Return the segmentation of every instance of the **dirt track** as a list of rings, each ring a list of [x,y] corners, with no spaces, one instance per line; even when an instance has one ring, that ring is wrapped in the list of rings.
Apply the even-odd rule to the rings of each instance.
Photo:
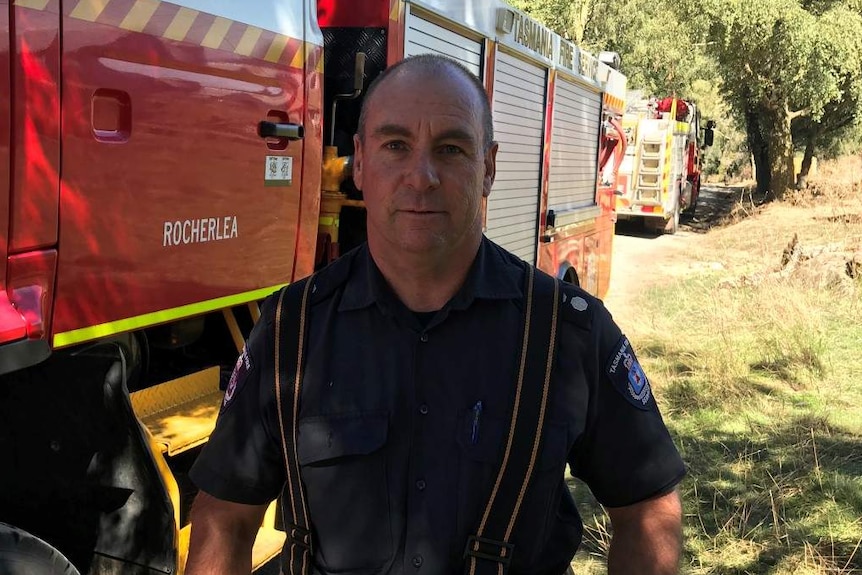
[[[669,278],[688,274],[692,269],[691,257],[686,257],[686,252],[695,251],[699,238],[727,216],[735,204],[742,197],[740,188],[731,188],[703,186],[694,217],[684,219],[676,235],[658,235],[645,229],[642,221],[630,221],[618,222],[613,251],[610,289],[605,299],[605,303],[616,319],[623,327],[630,322],[636,311],[631,304],[634,297],[650,286]]]

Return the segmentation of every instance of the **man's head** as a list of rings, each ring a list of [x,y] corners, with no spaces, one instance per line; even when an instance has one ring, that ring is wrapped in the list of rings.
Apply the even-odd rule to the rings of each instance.
[[[423,56],[404,60],[381,75],[366,94],[355,144],[354,182],[363,193],[367,210],[368,240],[375,258],[395,257],[407,252],[444,262],[458,255],[474,255],[482,234],[482,198],[489,196],[494,179],[497,145],[493,141],[489,104],[484,88],[474,76],[454,61],[438,56]]]
[[[367,115],[370,103],[378,87],[391,75],[397,74],[400,68],[407,68],[420,69],[430,73],[453,74],[460,74],[474,86],[477,94],[481,97],[481,108],[483,132],[483,144],[485,149],[489,148],[494,139],[492,114],[488,95],[481,80],[460,63],[450,58],[428,54],[423,54],[406,58],[384,70],[372,83],[366,92],[360,114],[357,132],[360,138],[363,138]]]

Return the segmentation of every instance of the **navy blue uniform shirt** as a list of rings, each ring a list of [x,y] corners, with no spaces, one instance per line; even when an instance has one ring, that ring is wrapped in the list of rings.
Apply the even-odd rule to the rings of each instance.
[[[441,311],[426,317],[412,313],[394,296],[364,245],[340,259],[315,277],[299,417],[298,453],[313,527],[316,573],[365,574],[460,573],[466,540],[478,526],[506,439],[520,353],[519,344],[523,306],[524,263],[485,238],[463,287]],[[562,575],[581,540],[582,524],[564,479],[566,463],[605,506],[625,506],[668,491],[684,476],[684,466],[661,419],[648,383],[629,345],[600,301],[575,286],[562,288],[562,324],[549,397],[546,429],[535,475],[513,535],[512,575]],[[261,505],[277,497],[286,482],[273,382],[274,297],[270,297],[239,361],[215,430],[190,473],[201,490],[223,500]]]

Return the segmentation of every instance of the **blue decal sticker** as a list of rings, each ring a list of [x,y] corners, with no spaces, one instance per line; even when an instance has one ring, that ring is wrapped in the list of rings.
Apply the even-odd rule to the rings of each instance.
[[[642,410],[648,410],[653,408],[651,388],[648,380],[636,357],[629,341],[626,337],[622,336],[610,357],[606,369],[608,377],[615,387],[630,403]]]

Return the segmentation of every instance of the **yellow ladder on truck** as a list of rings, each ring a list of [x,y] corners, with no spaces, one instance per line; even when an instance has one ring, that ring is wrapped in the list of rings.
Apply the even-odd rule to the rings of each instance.
[[[641,135],[638,146],[637,155],[635,182],[635,199],[642,201],[652,201],[661,202],[662,171],[664,167],[664,155],[662,149],[665,136],[661,131],[652,131]]]

